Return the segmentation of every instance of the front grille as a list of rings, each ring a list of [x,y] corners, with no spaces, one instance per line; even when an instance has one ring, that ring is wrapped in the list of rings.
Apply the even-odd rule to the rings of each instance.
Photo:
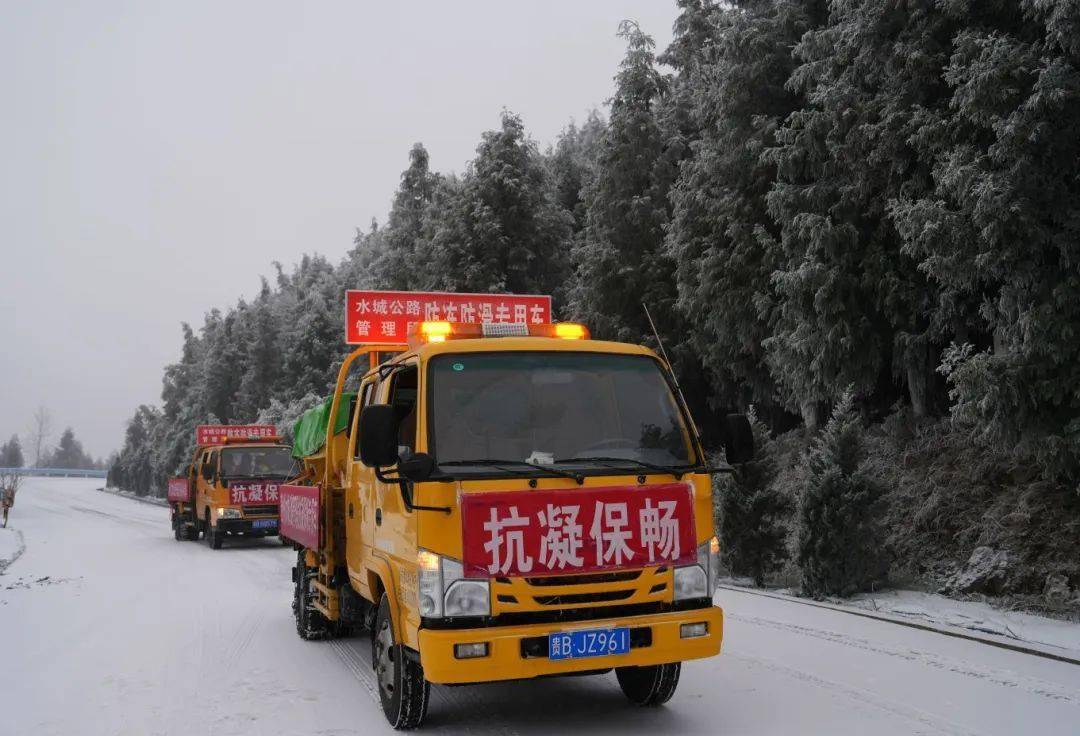
[[[493,607],[496,615],[531,611],[537,613],[554,609],[595,608],[620,604],[634,604],[661,601],[667,597],[669,569],[665,567],[652,568],[611,570],[572,574],[561,574],[515,578],[497,577],[492,580]]]
[[[638,570],[617,572],[559,576],[535,577],[525,578],[528,584],[534,586],[552,586],[579,585],[603,583],[624,582],[635,580],[640,576],[642,571]]]
[[[245,517],[260,516],[277,516],[279,507],[275,504],[269,505],[249,505],[243,507],[243,512]]]
[[[598,603],[625,600],[634,594],[634,590],[617,590],[613,591],[574,594],[568,594],[544,596],[534,596],[534,600],[541,605],[548,606],[588,603]]]
[[[708,608],[712,603],[703,599],[669,603],[659,602],[617,604],[593,607],[567,608],[551,608],[538,610],[503,612],[497,615],[480,618],[469,618],[423,619],[423,628],[442,630],[473,629],[489,627],[514,626],[555,623],[561,624],[603,619],[619,618]]]

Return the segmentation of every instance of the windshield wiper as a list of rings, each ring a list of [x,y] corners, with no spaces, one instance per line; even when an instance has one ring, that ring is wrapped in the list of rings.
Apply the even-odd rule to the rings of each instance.
[[[671,474],[675,476],[676,480],[680,480],[683,475],[693,466],[666,466],[650,463],[636,459],[607,456],[588,456],[590,457],[567,458],[554,460],[556,464],[581,462],[582,463],[595,462],[610,467],[617,467],[612,463],[630,463],[639,468],[649,470],[660,473]]]
[[[554,476],[572,479],[579,485],[583,485],[584,477],[580,474],[554,468],[547,465],[527,461],[492,459],[480,459],[476,460],[459,460],[438,462],[438,466],[478,466],[491,467],[509,472],[514,472],[512,468],[502,467],[509,465],[525,466]]]

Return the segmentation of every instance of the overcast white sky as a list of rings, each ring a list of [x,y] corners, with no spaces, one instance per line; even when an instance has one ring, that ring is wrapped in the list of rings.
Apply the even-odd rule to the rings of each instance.
[[[350,247],[355,228],[384,217],[412,143],[423,141],[437,170],[463,170],[483,131],[497,126],[503,106],[522,115],[529,132],[543,147],[563,126],[609,98],[624,45],[615,35],[620,19],[633,18],[665,48],[676,13],[674,0],[577,0],[522,2],[177,2],[140,2],[7,2],[0,9],[0,351],[0,440],[28,430],[36,406],[47,405],[59,430],[70,424],[92,454],[103,455],[120,446],[126,420],[139,403],[159,403],[162,367],[179,356],[181,321],[200,324],[205,311],[256,293],[259,275],[272,273],[271,261],[296,262],[303,252],[321,252],[336,262]]]

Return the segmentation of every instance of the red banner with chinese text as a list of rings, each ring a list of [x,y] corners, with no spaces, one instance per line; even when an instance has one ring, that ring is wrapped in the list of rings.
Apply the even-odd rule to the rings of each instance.
[[[170,502],[190,502],[190,486],[187,478],[170,478],[167,482],[167,500]]]
[[[320,491],[318,486],[281,485],[280,490],[279,535],[311,549],[319,549],[320,515],[319,509]]]
[[[279,503],[279,491],[281,484],[276,482],[258,481],[231,481],[228,486],[229,492],[230,504],[239,505],[257,504],[261,505]]]
[[[684,483],[658,485],[559,490],[471,493],[461,495],[464,570],[467,577],[566,574],[666,564],[692,564],[696,559],[696,536],[692,489]]]
[[[404,343],[413,324],[423,321],[445,321],[470,324],[499,323],[543,324],[552,322],[551,296],[503,294],[467,294],[431,292],[373,291],[349,290],[346,294],[346,340],[348,344],[399,344]]]
[[[201,446],[224,444],[229,439],[251,439],[258,440],[277,436],[277,431],[275,425],[198,425],[196,429],[196,445]]]

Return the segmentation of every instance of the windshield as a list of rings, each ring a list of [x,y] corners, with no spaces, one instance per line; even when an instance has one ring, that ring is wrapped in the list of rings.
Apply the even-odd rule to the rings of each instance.
[[[675,400],[656,360],[645,356],[592,353],[517,353],[448,354],[435,357],[429,362],[432,406],[429,445],[439,464],[488,459],[541,463],[586,461],[590,458],[633,461],[666,466],[687,466],[694,462],[688,435]]]
[[[294,475],[294,461],[288,447],[267,447],[265,448],[231,448],[222,450],[221,472],[224,478],[286,478]]]

